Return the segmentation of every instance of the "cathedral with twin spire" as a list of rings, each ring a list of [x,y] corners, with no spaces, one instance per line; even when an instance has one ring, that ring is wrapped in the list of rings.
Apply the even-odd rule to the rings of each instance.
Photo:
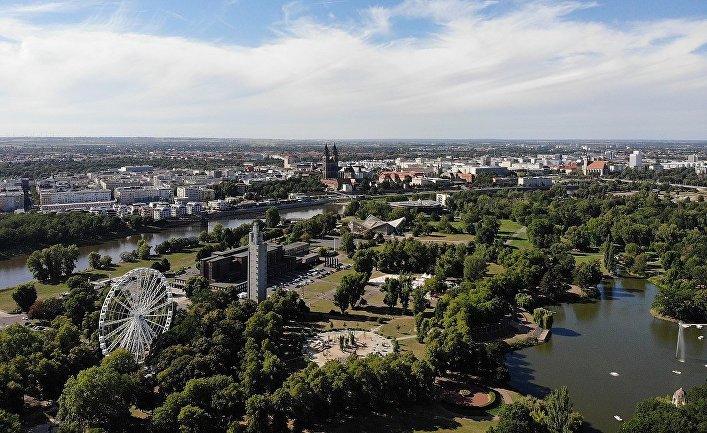
[[[334,144],[331,153],[329,149],[328,144],[325,144],[322,168],[322,179],[325,180],[337,179],[339,176],[339,156],[336,144]]]

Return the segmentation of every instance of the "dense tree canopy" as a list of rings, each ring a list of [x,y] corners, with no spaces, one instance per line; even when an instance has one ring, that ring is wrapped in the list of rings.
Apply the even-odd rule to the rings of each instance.
[[[25,251],[32,248],[42,247],[54,244],[91,243],[103,239],[119,236],[132,232],[133,228],[130,222],[114,216],[104,216],[80,212],[70,212],[55,214],[28,213],[16,214],[0,214],[0,254],[8,254],[18,250]]]
[[[56,280],[64,276],[68,277],[73,273],[79,256],[79,251],[76,245],[65,246],[60,244],[55,244],[50,247],[35,251],[27,258],[27,266],[37,280],[41,281]]]
[[[707,384],[688,390],[686,394],[686,405],[677,407],[666,397],[651,398],[638,403],[633,416],[621,424],[620,433],[640,433],[649,431],[653,433],[682,433],[686,432],[707,433]]]
[[[575,433],[581,431],[583,420],[580,414],[573,411],[566,386],[552,391],[543,401],[533,397],[524,397],[510,405],[503,406],[500,412],[500,421],[498,425],[489,429],[487,433]]]

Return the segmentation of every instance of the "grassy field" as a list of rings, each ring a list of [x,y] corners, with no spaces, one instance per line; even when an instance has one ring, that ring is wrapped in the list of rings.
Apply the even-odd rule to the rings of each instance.
[[[521,249],[525,249],[530,247],[532,245],[528,239],[527,232],[523,232],[512,237],[509,245],[516,248]]]
[[[500,225],[499,236],[502,238],[506,238],[510,237],[518,230],[524,226],[518,223],[511,220],[503,219],[500,221]]]
[[[424,359],[426,356],[426,347],[424,343],[419,343],[414,337],[409,339],[399,340],[399,344],[402,351],[409,351],[419,359]]]
[[[413,316],[397,316],[381,326],[380,330],[381,334],[395,338],[407,336],[416,335],[415,324],[415,320]]]
[[[489,427],[495,425],[497,421],[487,420],[476,420],[459,416],[446,410],[440,404],[432,404],[423,406],[417,406],[388,415],[374,414],[359,415],[352,419],[346,420],[337,426],[327,426],[327,431],[334,433],[382,432],[399,433],[422,433],[426,432],[447,433],[485,433]]]
[[[491,262],[489,265],[487,273],[490,275],[495,275],[501,273],[505,271],[505,268],[501,265]]]
[[[456,233],[452,234],[437,232],[432,232],[430,235],[421,236],[416,238],[421,241],[431,242],[454,243],[466,243],[474,240],[475,236],[470,234],[464,233]]]
[[[450,225],[455,229],[460,232],[464,231],[463,230],[463,225],[461,221],[450,221]],[[433,221],[429,223],[436,229],[440,228],[439,227],[440,223],[439,221]]]
[[[152,257],[147,260],[142,260],[130,263],[121,262],[113,265],[110,270],[86,270],[78,272],[75,274],[84,275],[95,280],[118,277],[133,269],[140,267],[150,267],[152,263],[165,257],[170,261],[171,269],[175,270],[185,267],[192,266],[195,262],[196,250],[188,251]],[[62,293],[68,291],[68,287],[64,280],[57,283],[49,284],[35,282],[35,286],[38,295],[38,299],[45,299],[58,296]],[[15,309],[16,305],[11,295],[13,291],[12,288],[0,291],[0,310],[8,312]]]
[[[525,226],[513,221],[504,219],[500,221],[499,238],[506,241],[510,241],[508,245],[521,249],[528,248],[530,245],[527,235],[527,231],[515,234]]]
[[[608,275],[609,271],[605,268],[603,261],[603,254],[600,252],[575,252],[571,254],[573,255],[577,264],[582,263],[588,262],[594,259],[597,259],[601,265],[602,272]]]
[[[367,286],[363,298],[366,304],[354,309],[348,309],[345,315],[339,314],[339,308],[335,306],[332,300],[333,291],[344,276],[353,270],[348,270],[335,273],[304,287],[298,291],[308,303],[313,313],[321,313],[322,317],[316,322],[321,329],[340,328],[353,328],[367,330],[375,329],[382,335],[392,338],[404,337],[406,339],[400,341],[401,349],[410,351],[418,357],[424,357],[426,347],[414,338],[406,338],[416,335],[414,317],[410,315],[403,315],[399,305],[392,310],[383,303],[384,295],[378,287]],[[377,271],[373,273],[373,278],[383,274]]]

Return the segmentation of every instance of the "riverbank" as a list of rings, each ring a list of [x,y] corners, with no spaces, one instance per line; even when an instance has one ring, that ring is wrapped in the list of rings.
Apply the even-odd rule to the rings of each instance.
[[[76,272],[72,275],[81,275],[93,281],[119,277],[131,270],[140,267],[150,267],[154,261],[158,261],[166,258],[170,261],[171,270],[174,271],[194,265],[198,248],[194,248],[180,252],[152,256],[147,259],[133,262],[120,262],[113,265],[108,269],[84,269]],[[38,299],[42,300],[52,297],[56,297],[69,290],[65,278],[57,282],[47,283],[38,282],[37,280],[27,281],[34,284],[37,291]],[[8,313],[13,311],[17,306],[12,298],[12,294],[14,287],[0,288],[0,310]]]
[[[669,322],[675,323],[679,323],[681,322],[677,319],[667,316],[663,315],[656,310],[655,308],[652,308],[648,311],[650,311],[650,315],[657,319],[662,320]]]
[[[158,225],[154,224],[146,225],[141,230],[130,229],[118,232],[107,233],[102,236],[97,236],[86,238],[77,239],[64,243],[67,245],[76,245],[80,247],[84,247],[103,243],[131,236],[147,234],[155,234],[171,228],[191,225],[199,223],[200,219],[189,219],[167,220]],[[32,254],[34,251],[49,247],[54,244],[41,244],[32,246],[0,252],[0,261],[9,260],[15,256]]]
[[[315,200],[290,203],[278,203],[267,205],[254,207],[230,209],[222,211],[217,211],[205,214],[205,219],[210,221],[234,217],[244,217],[258,215],[265,215],[265,212],[270,208],[274,207],[280,210],[298,209],[328,204],[333,202],[335,200],[328,198]]]
[[[153,247],[171,238],[198,237],[203,230],[212,230],[217,223],[233,229],[243,224],[251,224],[258,215],[251,214],[250,216],[234,217],[225,217],[218,220],[206,221],[201,222],[192,220],[175,220],[169,223],[155,224],[152,228],[141,233],[137,232],[131,232],[124,236],[120,236],[97,243],[83,242],[79,247],[80,255],[76,265],[76,269],[84,269],[89,267],[88,260],[88,255],[93,251],[112,257],[114,262],[118,261],[121,253],[136,249],[138,240],[144,240]],[[27,254],[17,254],[6,260],[0,261],[0,287],[11,287],[21,283],[33,280],[33,276],[26,266]],[[329,211],[340,211],[340,206],[333,204],[326,204],[285,209],[281,211],[281,217],[284,221],[288,219],[299,220],[305,219]],[[259,208],[263,213],[267,208]]]
[[[203,216],[186,216],[175,219],[171,219],[154,222],[137,229],[129,229],[116,232],[106,233],[100,236],[84,237],[65,242],[65,244],[74,244],[80,247],[95,245],[135,235],[156,234],[172,228],[188,226],[200,224],[205,226],[208,222],[241,217],[243,218],[263,216],[269,207],[275,207],[279,210],[295,210],[320,206],[332,203],[332,199],[326,198],[307,202],[283,203],[252,208],[234,209],[210,213]],[[46,248],[53,244],[37,244],[35,245],[0,251],[0,262],[9,260],[15,256],[27,255],[36,250]]]

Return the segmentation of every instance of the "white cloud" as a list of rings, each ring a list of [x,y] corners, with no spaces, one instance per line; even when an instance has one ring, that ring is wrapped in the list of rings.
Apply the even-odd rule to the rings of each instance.
[[[378,34],[389,35],[391,30],[391,18],[393,14],[391,10],[387,8],[376,6],[372,6],[364,11],[365,22],[364,25],[364,35],[366,36]]]
[[[55,2],[23,3],[2,7],[0,7],[0,13],[4,16],[13,16],[51,13],[64,12],[70,10],[74,10],[81,7],[76,1],[57,1]]]
[[[457,20],[464,17],[469,17],[491,5],[496,4],[498,1],[488,0],[483,1],[479,0],[405,0],[391,10],[396,15],[418,18],[431,18],[438,22],[449,22]]]
[[[568,13],[586,5],[578,2],[525,5],[500,16],[484,16],[485,2],[407,0],[394,8],[375,7],[362,11],[364,18],[360,24],[323,25],[308,17],[301,4],[290,3],[276,39],[252,48],[124,31],[125,13],[109,23],[55,27],[34,26],[16,17],[0,19],[0,135],[165,135],[255,137],[479,137],[706,138],[707,132],[707,56],[691,52],[707,42],[707,20],[691,19],[630,23],[618,27],[569,19]],[[377,40],[370,35],[394,35],[394,19],[402,17],[428,18],[443,24],[436,33],[415,38]]]

